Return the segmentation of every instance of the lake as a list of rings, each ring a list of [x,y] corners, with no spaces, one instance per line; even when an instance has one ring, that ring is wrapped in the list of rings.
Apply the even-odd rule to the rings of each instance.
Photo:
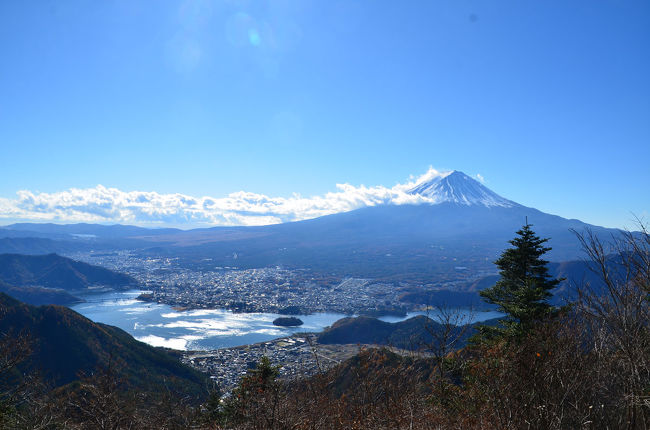
[[[90,293],[79,296],[87,302],[72,305],[71,309],[94,321],[116,326],[124,330],[140,341],[156,346],[162,346],[182,350],[206,350],[237,346],[266,341],[300,332],[319,332],[347,315],[336,313],[318,313],[310,315],[296,315],[305,323],[299,327],[277,327],[271,322],[281,315],[270,313],[235,313],[225,309],[201,309],[181,311],[175,310],[169,305],[145,302],[135,299],[142,291],[135,290],[123,292]],[[501,316],[498,312],[474,312],[472,320],[480,321]],[[421,312],[413,312],[404,317],[381,317],[383,321],[396,322],[417,315],[425,314]]]

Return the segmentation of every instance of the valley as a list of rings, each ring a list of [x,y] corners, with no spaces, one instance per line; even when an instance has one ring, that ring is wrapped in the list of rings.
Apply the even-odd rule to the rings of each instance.
[[[287,388],[328,377],[337,383],[331,389],[350,389],[351,376],[340,378],[368,356],[391,361],[389,366],[374,364],[377,375],[406,363],[417,363],[415,374],[427,375],[437,366],[444,373],[443,361],[468,347],[471,338],[485,330],[497,330],[504,315],[479,295],[501,280],[493,261],[507,248],[509,237],[529,218],[550,238],[550,262],[542,261],[551,277],[561,279],[549,294],[548,307],[576,300],[576,288],[587,284],[592,291],[605,291],[606,285],[589,264],[579,260],[582,245],[576,233],[589,232],[595,240],[618,237],[622,232],[546,214],[505,199],[458,171],[420,184],[408,191],[431,201],[422,204],[380,205],[298,222],[256,227],[220,227],[190,230],[150,229],[128,226],[19,224],[0,228],[0,248],[19,245],[26,254],[0,254],[0,290],[36,305],[62,302],[70,308],[24,305],[5,297],[2,312],[32,315],[34,328],[29,329],[45,348],[22,366],[34,367],[52,347],[50,332],[40,321],[46,317],[64,321],[66,342],[55,341],[72,351],[81,351],[68,367],[59,354],[49,370],[51,377],[67,372],[59,385],[74,384],[73,370],[112,365],[112,352],[90,352],[92,343],[107,343],[139,363],[163,363],[165,367],[149,378],[157,384],[161,372],[179,380],[190,378],[196,403],[205,401],[206,392],[197,387],[202,383],[214,388],[225,403],[240,397],[243,382],[257,374],[260,363]],[[140,385],[149,380],[133,376],[138,371],[123,358],[124,378]],[[621,276],[619,259],[606,257],[603,264],[612,275]],[[11,332],[20,326],[6,317],[0,318]],[[61,254],[39,254],[45,249],[59,249]],[[278,324],[289,316],[296,318],[291,324]],[[406,376],[413,371],[407,364]]]
[[[125,252],[109,256],[75,253],[68,256],[72,258],[96,264],[126,273],[138,280],[146,292],[140,296],[141,300],[167,304],[178,308],[197,309],[225,308],[237,312],[265,312],[285,314],[307,314],[319,312],[330,312],[347,314],[372,313],[379,315],[383,313],[404,314],[407,310],[399,301],[400,290],[392,283],[377,282],[372,280],[321,275],[308,269],[285,269],[278,267],[269,267],[253,269],[241,269],[234,267],[217,267],[204,260],[202,269],[183,266],[182,261],[176,258],[154,258]]]
[[[166,0],[46,1],[0,1],[0,430],[650,430],[650,28],[650,1],[314,1]]]

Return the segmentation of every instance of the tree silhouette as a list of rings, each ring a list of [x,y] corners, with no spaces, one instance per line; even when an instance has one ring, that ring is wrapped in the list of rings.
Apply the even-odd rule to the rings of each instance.
[[[495,264],[499,267],[501,278],[495,285],[480,292],[484,300],[488,303],[497,305],[499,310],[507,315],[501,322],[501,327],[482,327],[481,332],[485,338],[519,336],[525,334],[533,328],[535,323],[553,314],[557,310],[547,301],[552,296],[551,292],[563,279],[551,279],[548,273],[547,261],[540,257],[552,248],[543,246],[550,239],[538,237],[531,228],[530,224],[526,223],[517,233],[515,238],[509,241],[514,247],[505,250]]]

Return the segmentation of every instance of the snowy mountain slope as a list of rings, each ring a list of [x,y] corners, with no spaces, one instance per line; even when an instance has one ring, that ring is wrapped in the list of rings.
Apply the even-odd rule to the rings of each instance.
[[[407,191],[409,194],[418,195],[431,199],[434,204],[445,203],[454,203],[464,205],[482,205],[488,207],[498,206],[503,207],[511,207],[518,204],[500,196],[464,173],[459,171],[453,171],[441,175],[426,179],[417,183]]]

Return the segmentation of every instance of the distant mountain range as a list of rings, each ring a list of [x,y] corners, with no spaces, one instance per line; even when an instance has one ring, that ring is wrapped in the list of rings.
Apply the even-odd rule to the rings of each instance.
[[[0,254],[0,290],[14,297],[32,304],[68,304],[79,300],[73,294],[93,288],[128,289],[138,286],[138,282],[132,277],[100,267],[72,260],[55,254],[41,255]]]
[[[160,348],[155,348],[135,340],[127,333],[116,327],[93,322],[68,308],[54,305],[35,307],[20,302],[0,292],[0,335],[26,338],[30,344],[31,352],[24,356],[12,374],[0,383],[0,390],[4,384],[17,384],[25,374],[39,372],[46,382],[57,388],[72,383],[79,378],[80,373],[89,375],[111,364],[117,378],[121,378],[128,387],[149,393],[168,389],[199,398],[205,395],[208,380],[206,376],[182,364],[177,356]]]
[[[118,239],[127,238],[145,235],[171,234],[183,231],[182,230],[169,228],[161,229],[150,229],[141,227],[125,225],[106,225],[82,223],[72,224],[34,223],[17,223],[2,228],[2,235],[6,237],[42,237],[54,239]]]
[[[16,224],[0,229],[0,250],[17,249],[29,253],[32,239],[33,249],[39,252],[59,247],[86,250],[133,249],[142,254],[178,256],[187,264],[207,269],[217,266],[232,266],[246,268],[273,266],[304,268],[335,275],[421,283],[470,279],[495,271],[493,263],[520,227],[528,220],[538,235],[551,238],[549,244],[553,249],[546,257],[555,262],[581,259],[583,255],[573,230],[580,232],[589,229],[605,240],[621,232],[545,213],[503,198],[464,173],[455,171],[416,183],[407,193],[421,197],[428,204],[384,204],[297,222],[255,227],[218,227],[183,231],[175,229],[149,229],[119,225],[109,226],[86,224],[63,225],[47,224]]]
[[[400,300],[406,303],[432,305],[437,304],[452,307],[472,307],[478,309],[491,309],[479,295],[479,291],[492,286],[499,280],[499,275],[489,275],[470,281],[461,283],[453,289],[431,289],[418,286],[404,287]],[[548,264],[549,274],[552,278],[564,279],[553,291],[553,295],[549,300],[554,305],[561,306],[577,298],[577,288],[589,286],[592,291],[598,291],[605,287],[602,279],[592,262],[578,260],[558,263],[553,262]],[[623,267],[617,260],[609,259],[608,264],[610,273],[623,276]]]

